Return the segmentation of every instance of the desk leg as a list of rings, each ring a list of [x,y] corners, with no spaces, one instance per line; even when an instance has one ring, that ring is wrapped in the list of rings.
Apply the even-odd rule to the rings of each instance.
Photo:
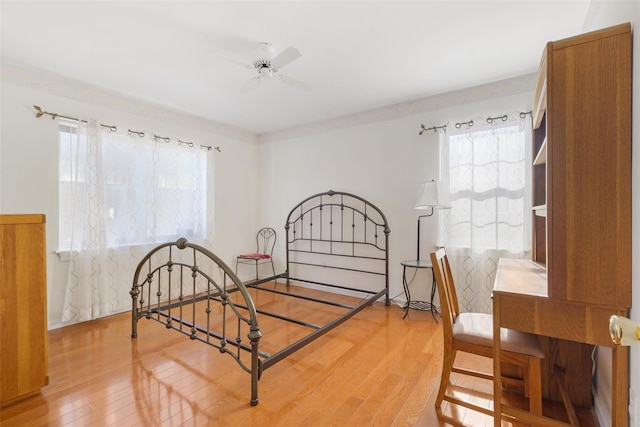
[[[493,302],[493,362],[494,364],[493,369],[494,383],[493,387],[494,399],[494,427],[501,427],[501,415],[502,411],[501,404],[501,394],[502,390],[501,377],[501,363],[500,314],[500,298],[495,296],[494,295]]]
[[[612,426],[628,426],[628,418],[629,384],[629,346],[614,346],[612,350]]]

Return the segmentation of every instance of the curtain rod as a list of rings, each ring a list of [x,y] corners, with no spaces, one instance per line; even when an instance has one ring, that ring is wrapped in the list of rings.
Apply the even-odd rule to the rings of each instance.
[[[418,134],[421,135],[426,131],[432,130],[436,132],[440,129],[446,130],[446,124],[441,126],[433,126],[428,128],[423,124],[421,124],[421,129]],[[507,113],[499,116],[493,117],[487,117],[486,122],[490,124],[497,120],[506,121],[508,117]],[[455,123],[455,127],[458,129],[463,126],[472,127],[474,123],[472,120],[465,122],[461,122]],[[527,112],[519,112],[519,116],[522,120],[528,115],[532,115],[532,110]]]
[[[42,108],[36,105],[33,105],[34,109],[37,111],[36,118],[40,118],[44,115],[48,115],[52,117],[52,119],[61,118],[77,122],[88,123],[86,120],[84,120],[55,113],[48,112],[42,110]],[[160,136],[154,134],[153,137],[155,142],[159,139],[166,143],[170,142],[172,138]],[[206,145],[200,145],[200,148],[209,150],[215,150],[221,153],[221,148],[218,146],[214,147]],[[135,134],[142,138],[145,136],[145,132],[130,130],[129,128],[128,133],[130,135]],[[107,128],[112,132],[117,131],[117,127],[113,125],[107,125],[100,123],[100,126]],[[181,145],[185,144],[193,148],[195,144],[193,142],[183,141],[178,138],[178,144]]]
[[[439,131],[438,130],[438,129],[442,129],[446,131],[446,125],[438,126],[434,126],[427,128],[426,128],[424,124],[421,124],[421,129],[419,133],[419,135],[422,135],[425,131],[429,131],[432,130],[435,132]]]

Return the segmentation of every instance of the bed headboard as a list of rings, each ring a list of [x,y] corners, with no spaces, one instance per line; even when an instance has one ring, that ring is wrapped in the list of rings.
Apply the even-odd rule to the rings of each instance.
[[[379,289],[378,283],[386,289],[387,305],[389,301],[389,235],[390,231],[386,217],[380,209],[363,198],[352,194],[333,190],[308,197],[299,203],[290,211],[285,225],[286,235],[286,265],[287,283],[292,280],[336,288],[347,291],[370,292],[372,288]]]

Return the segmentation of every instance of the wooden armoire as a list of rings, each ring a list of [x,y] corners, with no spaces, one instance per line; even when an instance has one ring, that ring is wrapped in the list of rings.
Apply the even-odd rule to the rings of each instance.
[[[539,76],[533,109],[533,144],[534,148],[533,185],[533,260],[546,268],[549,313],[550,333],[561,340],[550,340],[546,343],[555,359],[548,361],[558,368],[573,373],[569,389],[578,405],[589,406],[591,401],[591,345],[613,347],[607,328],[609,316],[613,314],[627,315],[631,305],[631,115],[632,32],[630,23],[626,23],[547,44],[541,59]],[[614,378],[614,394],[620,396],[619,408],[613,408],[614,413],[621,414],[628,392],[628,379]],[[625,364],[625,350],[615,353],[614,364]],[[547,390],[554,397],[554,390]]]
[[[45,239],[45,215],[0,215],[0,406],[4,406],[38,393],[48,382],[48,352]]]

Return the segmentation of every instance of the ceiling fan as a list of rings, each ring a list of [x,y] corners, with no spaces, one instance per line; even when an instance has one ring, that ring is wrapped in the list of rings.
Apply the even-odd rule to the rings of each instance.
[[[308,84],[297,79],[281,74],[280,71],[284,66],[301,57],[300,51],[293,47],[289,47],[274,57],[274,48],[272,44],[265,42],[257,44],[256,53],[251,64],[241,64],[243,67],[257,71],[257,76],[252,78],[241,88],[241,92],[250,92],[260,85],[263,80],[274,78],[296,89],[304,91],[310,91],[312,87]],[[238,64],[238,61],[231,61]]]

